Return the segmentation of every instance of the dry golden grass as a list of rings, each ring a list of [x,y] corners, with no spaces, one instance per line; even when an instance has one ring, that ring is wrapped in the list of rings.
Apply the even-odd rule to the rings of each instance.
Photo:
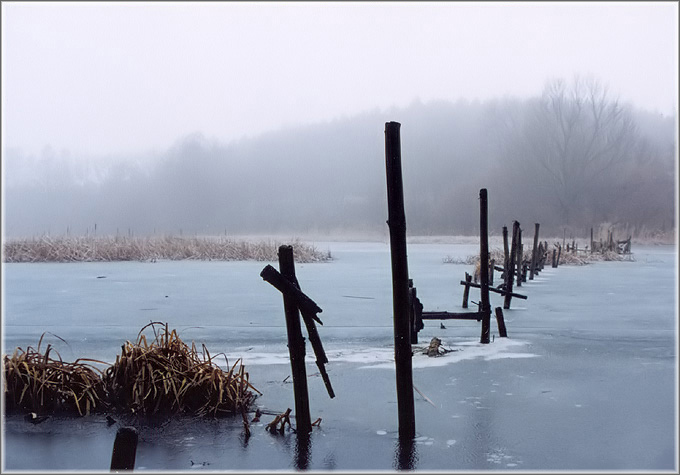
[[[101,377],[101,371],[88,363],[103,363],[95,360],[79,359],[72,363],[64,362],[55,350],[48,344],[44,354],[40,354],[40,348],[44,334],[42,334],[36,350],[29,346],[26,351],[18,347],[10,358],[5,354],[3,370],[6,410],[11,411],[44,413],[74,413],[85,415],[102,407],[105,402],[105,392]],[[52,358],[50,354],[56,354],[59,359]]]
[[[278,247],[282,244],[271,240],[254,242],[223,237],[181,237],[175,236],[153,237],[123,237],[119,236],[56,237],[43,236],[39,238],[7,240],[3,246],[3,262],[54,262],[107,261],[151,261],[160,259],[173,260],[243,260],[274,261],[278,260]],[[294,239],[290,244],[295,247],[295,257],[297,262],[315,262],[328,260],[331,256],[318,250],[313,246]]]
[[[122,347],[122,353],[116,357],[116,363],[106,370],[103,380],[111,402],[114,406],[133,413],[149,415],[161,413],[166,414],[184,413],[195,415],[232,415],[248,410],[255,397],[251,389],[259,393],[248,381],[248,374],[238,360],[230,368],[227,360],[227,371],[223,371],[214,361],[215,356],[211,356],[205,346],[200,353],[192,342],[191,348],[181,340],[175,330],[169,331],[166,323],[163,330],[157,332],[154,325],[164,325],[160,322],[153,322],[141,329],[136,343],[127,342]],[[156,338],[150,343],[142,332],[151,326]]]
[[[50,357],[57,352],[48,344],[44,354],[40,353],[41,337],[36,351],[30,347],[27,351],[17,348],[11,358],[5,354],[3,371],[6,411],[11,412],[34,412],[38,414],[55,414],[86,415],[92,412],[112,409],[140,415],[169,414],[185,414],[199,416],[233,415],[247,411],[255,399],[253,391],[260,394],[248,381],[249,376],[239,360],[225,370],[215,363],[215,356],[211,356],[204,344],[200,353],[192,342],[191,348],[181,340],[175,330],[169,331],[167,324],[152,321],[139,332],[136,343],[126,342],[115,362],[103,371],[91,364],[107,365],[100,361],[82,358],[70,363]],[[149,343],[143,332],[150,327],[156,337]],[[161,331],[156,330],[157,325],[162,327]]]

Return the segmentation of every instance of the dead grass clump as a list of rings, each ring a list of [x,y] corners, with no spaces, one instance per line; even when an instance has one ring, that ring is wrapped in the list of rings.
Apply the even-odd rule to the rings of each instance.
[[[99,369],[84,362],[103,363],[95,360],[79,359],[72,363],[63,362],[58,352],[48,345],[44,354],[39,353],[44,334],[43,332],[36,350],[29,346],[26,351],[18,347],[11,357],[4,355],[4,364],[3,371],[6,411],[33,412],[41,414],[65,413],[87,415],[105,404],[105,393]],[[58,360],[51,357],[52,353],[57,354]]]
[[[154,326],[164,324],[154,321],[140,330],[136,344],[128,342],[122,346],[122,354],[117,356],[114,365],[107,369],[104,376],[104,384],[113,405],[124,410],[143,415],[184,413],[195,415],[234,415],[249,409],[255,397],[251,389],[260,394],[248,381],[248,374],[238,360],[225,371],[215,364],[205,345],[198,351],[192,342],[191,348],[181,340],[175,330],[169,331],[166,323],[159,333]],[[143,333],[150,326],[156,337],[150,344]]]

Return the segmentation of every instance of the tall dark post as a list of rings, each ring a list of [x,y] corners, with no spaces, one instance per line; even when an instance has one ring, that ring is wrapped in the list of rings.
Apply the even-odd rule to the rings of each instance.
[[[503,266],[505,277],[507,274],[509,263],[509,258],[508,235],[508,231],[507,226],[503,226],[502,231],[504,251],[504,261]],[[507,276],[506,279],[507,281]]]
[[[390,237],[393,295],[393,314],[397,395],[400,438],[412,439],[415,435],[415,414],[412,375],[412,351],[410,339],[409,311],[408,306],[408,273],[406,239],[406,224],[404,206],[400,138],[400,123],[388,121],[385,125],[385,143],[388,213],[388,222]]]
[[[540,224],[535,222],[535,232],[533,245],[532,256],[530,271],[530,275],[529,280],[533,280],[537,262],[538,256],[538,246],[539,230]]]
[[[480,199],[480,271],[481,307],[480,311],[483,313],[482,320],[482,326],[480,343],[490,343],[490,316],[491,312],[490,308],[489,289],[489,262],[488,239],[488,215],[487,190],[482,188],[479,195]]]
[[[506,284],[504,304],[504,309],[509,309],[512,296],[511,295],[513,287],[515,260],[518,235],[519,226],[520,226],[519,222],[515,221],[513,223],[513,234],[508,267],[508,271],[506,271]]]
[[[520,227],[518,230],[518,241],[517,248],[516,265],[517,283],[517,287],[521,287],[522,279],[522,266],[523,252],[522,235],[522,231]]]
[[[305,341],[302,335],[299,309],[294,299],[284,293],[283,295],[287,332],[295,401],[295,415],[298,433],[306,434],[312,431],[308,394],[307,380],[305,364]],[[293,251],[292,245],[281,245],[278,251],[280,273],[291,282],[298,286],[295,271]]]
[[[130,470],[134,469],[138,439],[138,435],[137,430],[133,427],[120,427],[117,432],[113,448],[110,469],[111,471]]]

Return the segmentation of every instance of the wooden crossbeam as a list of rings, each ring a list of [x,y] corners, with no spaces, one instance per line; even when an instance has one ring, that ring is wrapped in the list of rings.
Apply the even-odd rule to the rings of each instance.
[[[508,293],[507,291],[491,287],[489,287],[489,291],[491,291],[502,295],[506,295]],[[476,288],[481,288],[480,284],[473,283],[471,282],[469,283],[461,280],[460,283],[461,285],[470,286]],[[513,292],[509,292],[511,296],[516,298],[525,299],[525,301],[528,297],[524,295],[518,294]]]
[[[458,312],[436,311],[423,311],[422,314],[422,320],[446,320],[453,319],[470,320],[474,320],[481,321],[484,315],[484,312]]]
[[[324,324],[316,315],[316,313],[321,313],[322,309],[310,298],[284,277],[272,265],[267,265],[261,272],[260,276],[269,283],[281,292],[292,297],[303,315],[307,315],[315,320],[322,325]]]

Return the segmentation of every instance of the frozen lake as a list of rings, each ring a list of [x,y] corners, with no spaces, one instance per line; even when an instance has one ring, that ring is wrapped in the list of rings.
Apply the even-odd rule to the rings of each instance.
[[[415,393],[417,437],[412,447],[398,445],[393,345],[391,279],[388,243],[316,243],[320,251],[331,250],[332,262],[295,265],[301,288],[323,308],[319,332],[330,361],[327,367],[337,397],[330,400],[315,367],[311,347],[307,345],[311,419],[323,418],[308,446],[300,447],[293,433],[275,437],[263,429],[274,416],[264,416],[248,441],[243,438],[240,419],[212,421],[178,418],[162,421],[120,421],[138,427],[140,434],[136,470],[339,470],[391,470],[401,468],[424,470],[677,470],[677,303],[676,248],[671,246],[633,246],[635,262],[599,262],[584,266],[549,267],[517,290],[529,299],[512,301],[512,309],[504,311],[509,338],[500,339],[492,318],[493,343],[479,345],[480,324],[473,321],[426,322],[418,341],[425,346],[434,335],[455,351],[437,359],[414,355],[414,384],[430,401]],[[252,384],[264,394],[255,403],[268,410],[282,412],[294,405],[281,294],[258,276],[267,262],[162,261],[153,263],[4,264],[3,354],[20,347],[36,346],[42,332],[52,332],[68,342],[47,334],[42,344],[51,343],[67,361],[85,357],[113,362],[125,340],[135,341],[138,331],[150,321],[168,322],[185,342],[204,343],[212,354],[224,352],[231,363],[242,357]],[[21,416],[3,416],[3,470],[108,470],[117,426],[108,427],[102,415],[81,418],[51,419],[39,425],[26,424]],[[472,266],[442,263],[445,256],[465,257],[478,252],[478,244],[409,244],[409,272],[426,310],[461,311],[463,287],[458,283]],[[502,306],[502,296],[491,293],[491,307]],[[471,300],[478,300],[480,291],[471,290]]]

